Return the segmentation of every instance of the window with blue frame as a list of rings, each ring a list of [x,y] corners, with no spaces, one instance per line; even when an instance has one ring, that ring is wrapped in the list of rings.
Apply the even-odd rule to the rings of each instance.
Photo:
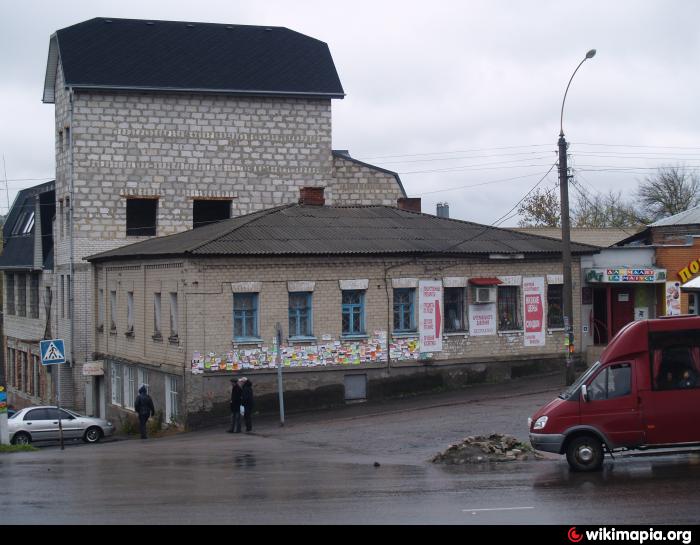
[[[258,306],[258,293],[233,293],[234,303],[234,339],[258,338],[258,318],[257,314]]]
[[[291,292],[289,295],[289,337],[313,337],[312,314],[312,292]]]
[[[364,290],[343,290],[342,295],[342,335],[346,336],[353,335],[365,335],[364,312]]]
[[[415,288],[398,288],[394,290],[393,304],[394,326],[394,332],[411,332],[416,330],[414,311]]]

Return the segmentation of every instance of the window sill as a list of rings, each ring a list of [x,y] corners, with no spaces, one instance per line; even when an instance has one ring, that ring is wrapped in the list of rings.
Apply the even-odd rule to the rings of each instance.
[[[179,336],[175,335],[177,336],[170,336],[168,339],[169,343],[173,345],[179,345]]]
[[[547,332],[549,333],[560,332],[564,332],[566,331],[564,327],[559,328],[559,327],[555,328],[547,328]]]
[[[131,330],[124,333],[124,335],[128,338],[134,338],[134,332],[135,331]]]
[[[391,338],[414,338],[419,336],[417,335],[419,335],[417,331],[400,331],[396,332],[393,332],[391,336],[393,337]]]
[[[117,334],[117,330],[116,329],[112,329],[109,331],[109,335],[114,336],[118,335]]]
[[[288,343],[313,343],[317,342],[317,338],[313,336],[301,336],[297,337],[288,337],[287,340]]]
[[[500,330],[497,332],[499,336],[506,335],[524,335],[524,331],[522,330]]]
[[[341,335],[341,340],[356,340],[369,339],[369,335],[365,334],[367,333],[363,333],[361,334],[353,334]]]
[[[443,337],[447,338],[448,337],[462,337],[466,338],[470,335],[468,331],[454,331],[452,332],[443,332]]]
[[[252,338],[235,338],[231,341],[234,346],[239,345],[254,345],[252,344],[258,345],[263,343],[263,339],[259,338],[254,338],[250,337]]]
[[[162,343],[163,342],[163,338],[161,334],[157,333],[159,334],[156,334],[152,335],[152,339],[154,342],[158,342]]]

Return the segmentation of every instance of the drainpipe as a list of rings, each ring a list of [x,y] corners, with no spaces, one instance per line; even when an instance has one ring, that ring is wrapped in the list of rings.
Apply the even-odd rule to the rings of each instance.
[[[75,366],[74,333],[74,325],[75,321],[74,302],[75,293],[74,286],[74,231],[73,227],[74,191],[74,147],[73,149],[74,137],[73,117],[74,109],[74,92],[72,86],[69,89],[69,121],[70,129],[69,152],[69,185],[70,205],[68,209],[69,217],[70,270],[70,279],[69,286],[70,292],[69,305],[69,309],[71,317],[70,322],[70,343],[71,367]],[[72,402],[75,403],[75,398]]]

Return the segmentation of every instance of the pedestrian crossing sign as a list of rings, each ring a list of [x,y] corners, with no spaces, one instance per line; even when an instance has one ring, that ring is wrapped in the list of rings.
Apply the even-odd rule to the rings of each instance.
[[[66,362],[65,356],[64,341],[61,339],[40,341],[41,361],[42,365],[46,365],[61,364]]]

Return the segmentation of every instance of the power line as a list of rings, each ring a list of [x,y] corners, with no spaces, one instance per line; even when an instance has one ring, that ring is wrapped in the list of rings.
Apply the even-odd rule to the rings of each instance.
[[[506,217],[514,210],[543,182],[550,173],[554,167],[557,163],[555,161],[549,169],[531,189],[510,209],[507,213],[496,220],[492,225],[495,226],[499,226],[505,221]]]
[[[539,173],[530,174],[521,176],[492,180],[475,184],[466,185],[437,190],[421,193],[416,194],[416,196],[423,196],[438,193],[453,191],[461,189],[466,189],[499,183],[521,179],[525,178],[529,178],[540,175]]]

